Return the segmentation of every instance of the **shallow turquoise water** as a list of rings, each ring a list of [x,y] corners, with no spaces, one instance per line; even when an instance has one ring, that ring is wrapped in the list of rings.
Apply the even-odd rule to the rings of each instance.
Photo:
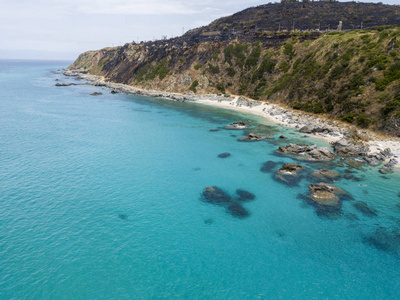
[[[276,147],[291,142],[325,143],[306,139],[288,129],[265,125],[264,130],[274,137],[284,134],[291,139],[246,143],[236,141],[243,131],[208,131],[233,122],[252,117],[194,104],[120,94],[110,94],[108,89],[84,85],[54,87],[55,79],[74,81],[52,72],[69,64],[65,62],[32,62],[0,61],[0,299],[118,299],[122,298],[229,299],[400,299],[400,241],[396,232],[400,230],[400,175],[392,174],[385,179],[372,167],[354,173],[361,181],[342,179],[337,185],[351,193],[355,200],[343,202],[342,215],[334,217],[319,216],[314,208],[297,196],[307,192],[310,181],[304,179],[298,187],[288,187],[273,180],[272,174],[259,172],[264,161],[294,162],[291,158],[274,156]],[[251,213],[248,218],[237,218],[227,213],[224,207],[216,206],[201,201],[201,194],[205,186],[218,186],[232,195],[240,187],[255,194],[257,199],[243,206]],[[355,209],[353,204],[361,200],[377,211],[377,216],[370,217]],[[232,155],[224,159],[216,158],[223,151]],[[94,91],[104,92],[102,96],[89,96]],[[343,174],[345,168],[337,167]]]

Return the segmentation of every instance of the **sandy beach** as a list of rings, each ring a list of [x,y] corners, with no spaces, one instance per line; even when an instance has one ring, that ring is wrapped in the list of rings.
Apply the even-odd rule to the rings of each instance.
[[[266,122],[288,127],[301,129],[305,126],[327,128],[329,132],[304,133],[311,138],[321,139],[327,142],[332,143],[346,138],[351,126],[343,122],[331,120],[326,120],[314,115],[283,107],[277,104],[272,104],[267,102],[250,99],[246,97],[233,95],[227,97],[223,95],[207,94],[198,95],[194,94],[184,94],[150,90],[146,90],[131,86],[107,81],[103,77],[87,74],[75,73],[69,70],[65,70],[63,75],[70,76],[74,76],[87,81],[94,85],[101,86],[105,86],[117,92],[164,98],[182,102],[189,101],[255,115],[265,118]],[[368,136],[368,141],[363,141],[369,148],[368,154],[378,153],[383,150],[389,148],[394,155],[393,157],[398,160],[400,159],[400,139],[395,137],[390,137],[370,131],[360,130],[366,136]],[[395,168],[400,171],[400,164],[396,164]]]

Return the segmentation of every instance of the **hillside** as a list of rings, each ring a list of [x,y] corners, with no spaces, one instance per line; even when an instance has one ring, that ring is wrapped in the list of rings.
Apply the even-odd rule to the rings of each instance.
[[[193,30],[176,39],[137,44],[128,44],[118,47],[86,52],[79,57],[70,68],[85,68],[91,74],[104,76],[111,81],[152,89],[188,93],[218,93],[241,94],[256,99],[285,104],[290,107],[342,120],[366,128],[384,131],[396,135],[400,135],[400,28],[381,25],[400,25],[400,7],[378,4],[346,3],[300,3],[270,4],[245,10],[232,16],[216,20],[208,26]],[[321,23],[321,29],[333,19],[345,20],[342,29],[360,24],[381,26],[372,29],[325,32],[315,31],[266,31],[281,16],[294,16],[301,25],[313,26],[317,19],[311,8],[317,8],[324,17],[325,23]],[[237,26],[243,26],[244,19],[254,29],[251,33],[239,30]],[[349,22],[352,10],[356,10],[357,18],[353,16],[353,23]],[[230,32],[225,35],[215,31],[223,24],[222,32]],[[266,21],[258,15],[262,13],[272,20]],[[307,9],[307,13],[301,13],[301,9]],[[277,14],[285,10],[290,12]]]

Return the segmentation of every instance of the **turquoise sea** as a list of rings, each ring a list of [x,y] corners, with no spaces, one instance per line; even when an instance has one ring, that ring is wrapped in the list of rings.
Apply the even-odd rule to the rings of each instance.
[[[336,184],[350,193],[354,200],[343,200],[341,214],[322,215],[298,194],[306,194],[311,181],[305,177],[298,186],[291,187],[275,181],[272,173],[259,171],[265,162],[295,162],[291,158],[275,155],[276,148],[291,142],[324,145],[324,142],[304,138],[293,130],[263,123],[259,118],[192,103],[180,103],[167,100],[112,93],[107,88],[90,86],[71,78],[66,78],[58,71],[70,62],[16,61],[0,61],[0,299],[400,299],[400,177],[398,173],[383,176],[374,168],[350,169],[346,166],[329,166],[346,175]],[[218,186],[234,198],[236,189],[243,189],[256,195],[254,200],[243,205],[250,215],[243,218],[230,214],[226,207],[203,202],[202,193],[206,186]],[[267,133],[277,139],[252,143],[238,142],[237,138],[249,132],[222,129],[226,124],[250,118],[253,128],[249,131]],[[79,84],[67,87],[55,87],[56,79]],[[313,171],[321,165],[301,163]],[[370,209],[362,212],[355,203],[362,203]],[[226,158],[216,157],[224,151],[232,154]],[[103,92],[101,96],[90,96],[94,92]],[[288,139],[278,139],[283,133]]]

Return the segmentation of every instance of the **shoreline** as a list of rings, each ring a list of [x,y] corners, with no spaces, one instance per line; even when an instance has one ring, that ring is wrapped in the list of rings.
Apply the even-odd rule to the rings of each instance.
[[[306,137],[323,140],[331,144],[340,140],[348,140],[347,136],[349,131],[353,126],[338,121],[330,120],[324,120],[323,118],[303,112],[285,108],[277,104],[272,104],[267,102],[255,100],[242,96],[232,95],[228,97],[223,95],[209,94],[185,94],[152,90],[147,90],[128,85],[106,81],[104,77],[95,75],[76,73],[69,70],[64,70],[63,74],[66,76],[71,76],[91,82],[94,86],[102,86],[107,87],[116,92],[160,98],[183,102],[193,102],[211,106],[250,114],[261,117],[268,123],[291,128],[301,129],[305,126],[323,128],[327,130],[324,132],[304,132]],[[393,154],[393,158],[400,160],[400,139],[395,137],[379,137],[373,132],[365,130],[360,132],[368,137],[368,141],[364,142],[369,148],[368,155],[372,155],[389,148]],[[400,163],[394,165],[394,169],[400,171]],[[382,164],[382,166],[390,160],[386,159]]]

